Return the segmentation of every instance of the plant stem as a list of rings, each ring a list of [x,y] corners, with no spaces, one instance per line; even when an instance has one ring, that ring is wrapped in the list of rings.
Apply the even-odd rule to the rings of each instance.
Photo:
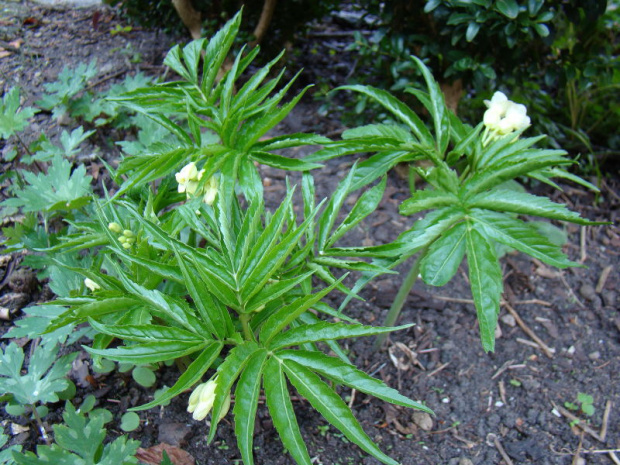
[[[42,437],[47,445],[50,445],[51,443],[50,439],[46,432],[40,416],[38,412],[34,403],[30,404],[40,432]]]
[[[244,338],[249,341],[255,341],[255,337],[250,326],[250,322],[251,316],[250,314],[241,314],[239,317],[242,326]]]
[[[419,275],[420,265],[421,260],[426,254],[426,247],[419,254],[402,283],[386,317],[383,326],[393,326],[397,320],[399,315],[410,292]],[[375,350],[380,349],[389,334],[385,333],[377,336],[374,345]]]

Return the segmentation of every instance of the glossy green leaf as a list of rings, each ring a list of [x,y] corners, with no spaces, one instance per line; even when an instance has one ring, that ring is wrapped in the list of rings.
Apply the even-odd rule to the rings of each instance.
[[[279,298],[308,278],[313,275],[314,271],[309,271],[293,278],[283,280],[268,284],[248,301],[244,310],[244,313],[249,313],[254,311],[258,311],[267,304]]]
[[[499,304],[503,288],[501,268],[492,244],[469,223],[466,232],[466,249],[470,284],[473,298],[477,313],[483,348],[488,352],[494,350],[495,336],[495,330],[499,313]]]
[[[399,465],[396,461],[387,456],[374,444],[361,427],[344,401],[326,384],[314,373],[302,365],[291,360],[283,360],[282,365],[287,377],[299,393],[330,423],[343,433],[345,437],[382,462],[389,465]]]
[[[290,158],[280,155],[272,153],[260,151],[251,151],[250,158],[262,164],[270,166],[274,168],[292,171],[307,171],[322,167],[322,165],[305,161],[302,159]]]
[[[330,247],[339,239],[358,224],[376,209],[382,198],[385,189],[387,177],[383,177],[380,183],[363,193],[356,202],[353,208],[334,232],[328,239],[326,243],[326,247]]]
[[[434,242],[429,247],[426,253],[420,263],[420,273],[425,283],[435,286],[442,286],[449,282],[456,273],[465,253],[465,236],[467,227],[465,223],[459,223],[445,232]]]
[[[335,288],[337,284],[344,280],[344,276],[337,281],[337,282],[326,288],[314,294],[302,297],[289,304],[282,307],[275,312],[263,325],[260,332],[260,340],[263,345],[268,344],[270,340],[274,337],[301,314],[311,308],[314,303],[318,302],[326,295]]]
[[[274,337],[267,345],[271,351],[285,347],[300,345],[312,342],[371,336],[406,329],[414,325],[412,324],[395,327],[374,327],[355,324],[321,322],[316,324],[304,325],[289,330]]]
[[[175,384],[154,400],[144,405],[132,408],[132,411],[146,410],[158,405],[162,405],[166,402],[180,394],[191,387],[198,382],[218,357],[223,347],[223,343],[213,341],[205,346],[198,356],[180,376]]]
[[[409,127],[421,143],[428,146],[434,146],[433,137],[419,117],[412,110],[399,100],[388,92],[380,89],[369,86],[353,85],[349,86],[341,86],[335,90],[352,90],[366,95],[374,100],[389,111],[403,123]]]
[[[495,5],[498,11],[499,11],[505,16],[511,19],[517,18],[519,11],[519,5],[516,0],[498,0]]]
[[[235,434],[243,462],[247,465],[253,465],[254,461],[253,456],[253,444],[254,428],[259,397],[261,390],[262,374],[267,358],[267,351],[263,349],[254,353],[248,361],[246,366],[239,378],[235,392],[235,404],[233,409],[235,429]]]
[[[264,349],[258,347],[257,343],[245,341],[243,344],[235,346],[227,355],[224,361],[217,369],[217,386],[215,390],[215,400],[213,406],[211,425],[208,437],[208,442],[212,441],[215,435],[219,421],[220,414],[227,398],[230,394],[233,384],[239,376],[252,356],[258,351],[264,352]]]
[[[583,218],[576,212],[571,211],[564,205],[553,202],[545,197],[538,196],[523,192],[516,192],[512,190],[495,189],[495,190],[480,193],[468,200],[468,208],[478,208],[491,210],[499,212],[510,212],[525,215],[530,215],[542,217],[585,225],[594,224]]]
[[[222,65],[231,47],[238,32],[241,20],[241,11],[230,20],[209,40],[204,52],[204,59],[201,88],[203,93],[209,95]]]
[[[396,390],[387,386],[380,380],[372,377],[357,368],[353,365],[338,358],[329,356],[319,351],[289,350],[282,350],[277,352],[277,357],[286,360],[291,360],[339,384],[343,384],[359,391],[378,398],[396,405],[422,410],[433,415],[432,410],[420,403],[412,400],[402,395]]]
[[[89,353],[102,356],[111,360],[123,362],[130,362],[137,365],[161,362],[185,356],[202,349],[206,346],[207,340],[201,343],[191,342],[169,341],[156,341],[152,342],[140,343],[134,345],[102,350],[85,347],[83,348]]]
[[[201,343],[205,342],[205,338],[196,333],[187,331],[177,327],[157,325],[108,325],[102,324],[90,318],[89,323],[96,331],[124,340],[142,342],[159,341],[174,342],[172,341],[185,342]]]
[[[426,210],[446,207],[460,203],[458,197],[451,193],[439,190],[418,190],[412,194],[411,198],[404,201],[399,208],[399,212],[403,215],[411,215]]]
[[[274,425],[281,439],[283,444],[298,465],[312,465],[305,443],[302,437],[297,423],[288,391],[288,388],[280,362],[274,358],[270,358],[266,364],[264,370],[263,380],[266,403]]]
[[[471,213],[471,219],[477,224],[477,228],[489,238],[534,257],[550,265],[560,268],[565,268],[571,266],[581,266],[577,263],[570,261],[557,245],[553,244],[533,227],[522,221],[503,213],[473,209]]]

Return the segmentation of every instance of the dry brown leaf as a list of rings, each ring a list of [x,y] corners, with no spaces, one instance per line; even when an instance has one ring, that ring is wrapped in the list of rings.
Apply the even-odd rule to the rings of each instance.
[[[159,465],[163,459],[163,451],[165,450],[172,463],[175,465],[195,465],[195,459],[187,452],[177,447],[165,443],[161,443],[157,445],[146,449],[139,448],[136,455],[139,461],[146,465]]]

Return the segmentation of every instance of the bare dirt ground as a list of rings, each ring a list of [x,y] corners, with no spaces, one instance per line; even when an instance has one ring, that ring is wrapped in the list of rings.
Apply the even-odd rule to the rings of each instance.
[[[618,307],[620,232],[614,225],[582,228],[569,226],[566,254],[586,267],[557,271],[517,254],[504,257],[505,293],[495,354],[484,354],[479,341],[477,324],[464,269],[443,289],[416,284],[398,323],[417,323],[409,330],[393,334],[385,351],[374,351],[371,338],[349,344],[351,361],[412,398],[425,401],[436,413],[434,419],[343,390],[366,431],[387,453],[405,465],[532,464],[620,464],[620,315]],[[0,90],[19,85],[29,105],[43,93],[43,84],[54,81],[64,66],[74,67],[96,58],[99,72],[89,85],[98,91],[140,70],[149,75],[162,75],[164,54],[179,38],[134,27],[130,32],[112,35],[110,29],[127,24],[114,10],[104,7],[76,10],[51,9],[1,0],[0,45],[8,53],[0,59]],[[230,422],[225,422],[213,444],[207,446],[205,425],[191,420],[186,411],[187,395],[175,399],[169,406],[141,412],[141,427],[130,435],[147,447],[166,441],[187,450],[200,464],[241,464]],[[333,465],[378,464],[341,436],[301,399],[295,405],[302,431],[316,464]],[[20,256],[0,260],[0,304],[11,309],[11,319],[0,322],[3,334],[21,314],[21,308],[53,297],[44,281],[38,281],[29,269],[20,266]],[[620,202],[618,167],[608,166],[600,197],[568,185],[549,195],[592,220],[617,221]],[[413,221],[396,213],[398,204],[409,196],[405,181],[392,172],[385,197],[377,213],[356,232],[363,241],[379,244],[393,239]],[[136,385],[130,377],[116,372],[106,375],[92,374],[95,384],[80,387],[75,402],[90,392],[118,418],[127,408],[150,401],[153,392]],[[341,36],[302,39],[298,61],[288,65],[295,70],[305,65],[309,75],[335,85],[347,72],[346,57],[339,59],[327,51],[344,49]],[[364,323],[381,324],[402,278],[397,274],[372,283],[363,294],[367,302],[353,304],[347,311]],[[264,465],[290,464],[265,409],[260,410],[255,439],[256,464]],[[279,130],[306,130],[332,135],[343,129],[337,119],[318,117],[318,104],[308,96]],[[349,158],[328,163],[324,169],[316,172],[319,195],[329,194],[353,160]],[[44,131],[53,138],[64,128],[41,112],[23,138],[33,141]],[[118,157],[117,132],[96,137],[88,148],[107,159]],[[595,412],[590,418],[579,411],[565,411],[564,402],[575,402],[579,392],[593,396]],[[271,185],[267,190],[275,201],[284,193],[284,173],[265,169]],[[40,440],[34,427],[29,432],[14,436],[8,444],[19,443],[31,451]],[[173,383],[178,374],[173,367],[158,371],[158,386]],[[58,421],[63,404],[58,403],[46,419],[48,425]],[[26,424],[27,419],[12,417],[0,411],[1,420]],[[570,413],[581,419],[578,425],[571,426]],[[6,196],[6,183],[0,186],[0,199]],[[11,168],[10,163],[0,162],[2,172]],[[121,433],[113,427],[111,435]]]

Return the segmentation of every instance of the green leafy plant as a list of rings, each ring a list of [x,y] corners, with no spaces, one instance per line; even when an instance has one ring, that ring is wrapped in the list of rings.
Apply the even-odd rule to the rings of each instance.
[[[317,204],[312,176],[306,172],[321,165],[281,155],[281,149],[329,142],[328,138],[302,133],[271,137],[266,134],[292,110],[305,91],[282,104],[293,80],[277,90],[283,72],[268,80],[277,57],[240,85],[237,80],[259,52],[238,53],[230,70],[218,81],[217,76],[239,29],[239,14],[209,41],[199,40],[171,50],[164,62],[183,79],[139,89],[113,99],[160,125],[168,132],[164,138],[143,142],[146,149],[125,157],[112,177],[121,185],[112,196],[92,201],[51,247],[38,249],[60,256],[100,247],[91,267],[79,262],[66,268],[85,277],[85,286],[76,293],[68,292],[53,303],[68,309],[51,322],[48,331],[87,322],[97,333],[89,350],[97,364],[100,358],[141,366],[177,359],[184,370],[175,384],[139,410],[161,405],[191,388],[188,411],[199,421],[211,413],[210,441],[214,438],[219,422],[229,409],[231,392],[235,394],[234,417],[237,440],[243,461],[251,465],[255,417],[261,388],[282,443],[299,464],[311,463],[297,423],[289,391],[290,385],[349,440],[384,463],[396,464],[372,442],[338,392],[338,386],[345,386],[395,404],[431,412],[425,405],[407,398],[352,365],[336,341],[354,337],[375,335],[411,326],[392,328],[363,326],[321,300],[336,288],[356,298],[343,283],[346,271],[389,272],[385,267],[362,260],[364,246],[347,255],[335,244],[378,206],[385,187],[385,179],[360,194],[343,220],[338,221],[338,213],[347,198],[366,184],[354,180],[380,176],[373,170],[353,168],[329,199]],[[259,164],[292,171],[303,171],[300,190],[303,208],[294,209],[296,187],[290,186],[276,211],[265,209]],[[28,209],[22,194],[13,206]],[[337,355],[327,356],[319,348],[324,344]]]
[[[20,98],[20,93],[19,88],[13,87],[4,95],[0,104],[0,139],[6,139],[26,128],[29,123],[29,119],[38,112],[35,108],[31,107],[22,108]]]
[[[576,403],[569,402],[565,402],[564,406],[570,410],[579,411],[585,415],[589,417],[593,416],[595,412],[595,408],[593,404],[593,397],[590,395],[585,393],[579,392],[577,396]]]
[[[510,101],[499,92],[490,103],[484,121],[473,128],[461,122],[447,107],[438,84],[420,59],[412,57],[426,81],[428,92],[407,88],[426,108],[432,121],[433,133],[412,110],[386,91],[367,86],[345,86],[341,88],[358,92],[374,100],[392,114],[400,125],[370,125],[344,132],[342,141],[334,143],[308,157],[310,161],[321,161],[347,153],[372,151],[377,153],[359,165],[359,172],[371,167],[380,175],[397,163],[427,160],[431,167],[412,167],[411,173],[420,176],[429,186],[417,191],[412,181],[412,197],[401,204],[400,213],[407,215],[430,211],[399,237],[395,244],[378,247],[368,252],[376,254],[397,254],[393,266],[416,254],[418,258],[405,279],[388,315],[386,326],[394,323],[411,288],[419,275],[428,285],[443,286],[454,276],[466,255],[471,289],[477,313],[483,347],[487,351],[492,351],[502,289],[502,275],[496,250],[496,242],[532,256],[548,264],[562,268],[580,265],[567,259],[558,245],[551,242],[534,227],[519,218],[522,214],[587,225],[594,224],[568,209],[545,198],[508,188],[508,184],[521,177],[529,177],[557,187],[551,179],[555,177],[570,179],[596,190],[593,186],[561,168],[572,163],[561,150],[544,150],[533,146],[545,136],[519,138],[530,123],[523,106]],[[360,178],[360,184],[373,179]],[[384,259],[381,264],[386,266],[390,259]]]
[[[139,441],[130,440],[125,436],[117,438],[110,443],[104,444],[107,432],[103,425],[111,420],[111,415],[107,410],[101,409],[91,410],[94,397],[91,396],[90,400],[86,400],[78,411],[70,402],[66,403],[63,415],[64,424],[53,425],[55,444],[37,446],[37,453],[29,452],[13,452],[13,458],[18,465],[36,465],[53,463],[59,465],[133,465],[139,462],[134,456],[139,446]]]

